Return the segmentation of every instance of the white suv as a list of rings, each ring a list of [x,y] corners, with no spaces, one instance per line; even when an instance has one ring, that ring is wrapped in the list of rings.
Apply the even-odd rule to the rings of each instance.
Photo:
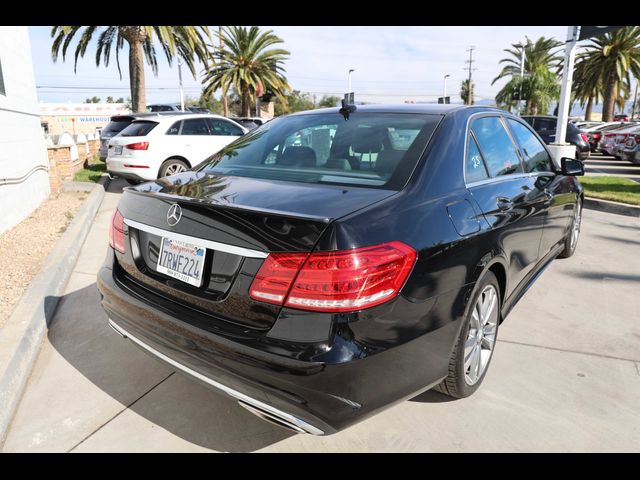
[[[181,172],[198,164],[240,136],[245,134],[248,130],[235,122],[224,117],[210,114],[180,114],[137,119],[109,141],[107,160],[107,170],[110,174],[124,178],[131,184],[151,180]]]

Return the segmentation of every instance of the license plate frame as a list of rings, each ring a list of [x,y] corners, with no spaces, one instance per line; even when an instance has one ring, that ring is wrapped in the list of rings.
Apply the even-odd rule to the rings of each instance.
[[[175,279],[196,287],[202,287],[203,272],[207,253],[206,248],[196,244],[166,237],[162,237],[158,259],[156,266],[157,271]]]

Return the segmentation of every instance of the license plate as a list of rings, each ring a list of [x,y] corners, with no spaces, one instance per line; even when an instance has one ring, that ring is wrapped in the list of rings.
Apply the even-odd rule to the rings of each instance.
[[[120,145],[116,146],[115,147],[115,154],[117,155],[121,155],[123,150],[123,147]]]
[[[157,265],[157,271],[197,287],[201,286],[202,282],[202,274],[206,253],[206,249],[193,244],[163,237]]]

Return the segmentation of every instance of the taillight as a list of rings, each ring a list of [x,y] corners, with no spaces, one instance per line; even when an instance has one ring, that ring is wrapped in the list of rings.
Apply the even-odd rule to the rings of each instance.
[[[124,220],[124,219],[117,208],[113,213],[109,230],[109,242],[110,246],[116,250],[121,253],[125,252]]]
[[[615,136],[617,134],[611,133],[609,134],[605,134],[605,138],[610,138]]]
[[[407,278],[416,260],[416,251],[402,242],[395,241],[379,245],[348,250],[330,252],[270,254],[265,260],[250,288],[250,297],[256,300],[298,309],[331,312],[343,312],[365,309],[385,302],[397,295]]]
[[[640,135],[634,135],[636,144],[640,144]]]
[[[250,288],[250,297],[256,300],[279,305],[283,304],[292,283],[309,254],[310,253],[271,253],[264,261],[261,267],[255,277]]]
[[[596,139],[596,140],[600,138],[601,138],[601,134],[599,133],[593,133],[592,135],[592,139]]]
[[[127,149],[136,150],[147,150],[149,146],[149,142],[139,142],[135,143],[129,144],[125,146]]]
[[[587,142],[589,141],[587,135],[584,133],[580,133],[580,135],[582,139],[585,143],[589,143]]]

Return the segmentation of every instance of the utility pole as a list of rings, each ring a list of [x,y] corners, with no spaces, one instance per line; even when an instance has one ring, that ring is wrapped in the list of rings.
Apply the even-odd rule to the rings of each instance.
[[[473,50],[477,47],[471,46],[467,50],[469,53],[469,60],[464,61],[469,65],[463,69],[468,70],[468,87],[469,93],[468,97],[467,104],[471,105],[471,101],[472,79],[472,71],[477,70],[474,68],[472,68],[472,64],[476,61],[473,58]]]

